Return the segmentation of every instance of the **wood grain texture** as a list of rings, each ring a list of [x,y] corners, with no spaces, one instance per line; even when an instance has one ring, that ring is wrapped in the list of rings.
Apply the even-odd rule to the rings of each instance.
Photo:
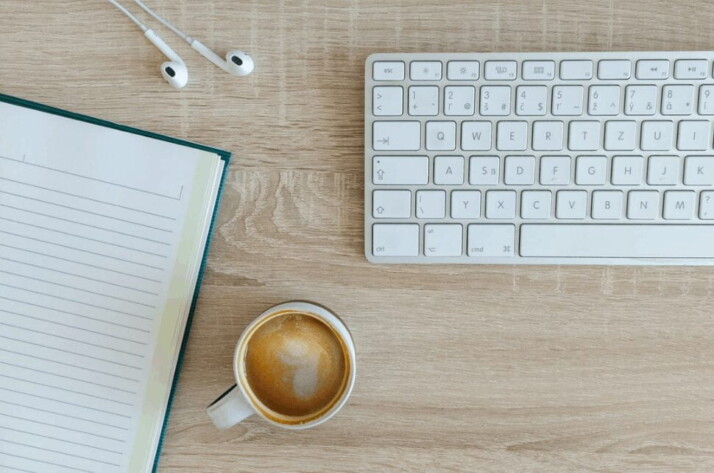
[[[462,0],[451,2],[404,0],[301,0],[151,0],[149,4],[215,49],[244,48],[255,56],[257,70],[247,79],[230,78],[161,28],[156,28],[182,55],[190,67],[191,83],[183,92],[172,91],[158,75],[162,57],[123,16],[101,0],[5,0],[0,3],[0,91],[95,116],[232,150],[235,154],[161,462],[160,472],[632,472],[714,472],[714,272],[711,268],[493,267],[389,267],[369,265],[363,257],[363,66],[371,52],[422,52],[707,49],[714,47],[714,3],[706,0],[611,0]],[[319,301],[342,315],[354,333],[358,351],[358,379],[352,400],[334,420],[308,432],[284,432],[254,418],[222,433],[211,427],[203,409],[231,382],[231,356],[235,341],[250,320],[271,304],[297,298]]]

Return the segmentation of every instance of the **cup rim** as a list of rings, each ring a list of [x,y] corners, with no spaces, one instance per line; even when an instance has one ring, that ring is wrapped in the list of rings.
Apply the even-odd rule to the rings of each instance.
[[[330,309],[320,304],[304,300],[295,300],[281,303],[268,308],[259,315],[246,327],[237,341],[233,356],[233,369],[236,385],[247,402],[258,416],[275,426],[292,430],[301,430],[316,426],[328,420],[341,410],[351,395],[356,377],[356,353],[351,332],[341,318]],[[239,352],[247,341],[248,337],[256,326],[260,324],[265,318],[279,311],[291,309],[309,313],[318,317],[337,331],[339,336],[344,340],[348,355],[350,359],[350,371],[344,391],[338,401],[326,412],[319,417],[308,422],[297,424],[284,424],[267,417],[256,405],[241,380],[240,371]]]

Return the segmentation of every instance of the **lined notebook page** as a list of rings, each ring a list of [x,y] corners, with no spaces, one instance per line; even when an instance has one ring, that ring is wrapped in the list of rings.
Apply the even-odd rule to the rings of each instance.
[[[133,467],[150,458],[168,394],[177,349],[193,287],[196,261],[200,261],[200,243],[204,241],[211,198],[215,198],[216,177],[222,164],[217,155],[0,102],[0,472],[127,472],[133,455]]]

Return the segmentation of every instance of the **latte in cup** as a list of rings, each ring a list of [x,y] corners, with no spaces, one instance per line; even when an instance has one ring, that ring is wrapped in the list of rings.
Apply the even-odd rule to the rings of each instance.
[[[236,384],[226,391],[207,407],[207,414],[217,428],[226,429],[256,414],[275,426],[290,430],[301,430],[317,426],[330,419],[343,408],[351,394],[356,379],[356,355],[354,341],[344,322],[328,308],[308,301],[289,301],[267,309],[249,324],[238,340],[233,359],[233,373]]]
[[[263,416],[280,424],[291,425],[307,423],[321,417],[338,403],[348,387],[351,369],[348,349],[343,339],[330,324],[314,314],[289,309],[279,311],[267,317],[247,333],[242,347],[236,353],[239,375],[246,394]]]

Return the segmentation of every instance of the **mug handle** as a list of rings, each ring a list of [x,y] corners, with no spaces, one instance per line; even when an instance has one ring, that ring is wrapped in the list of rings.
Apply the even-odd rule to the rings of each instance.
[[[215,426],[220,429],[226,429],[235,425],[255,413],[254,409],[248,402],[237,385],[234,385],[216,399],[207,409],[207,414]]]

